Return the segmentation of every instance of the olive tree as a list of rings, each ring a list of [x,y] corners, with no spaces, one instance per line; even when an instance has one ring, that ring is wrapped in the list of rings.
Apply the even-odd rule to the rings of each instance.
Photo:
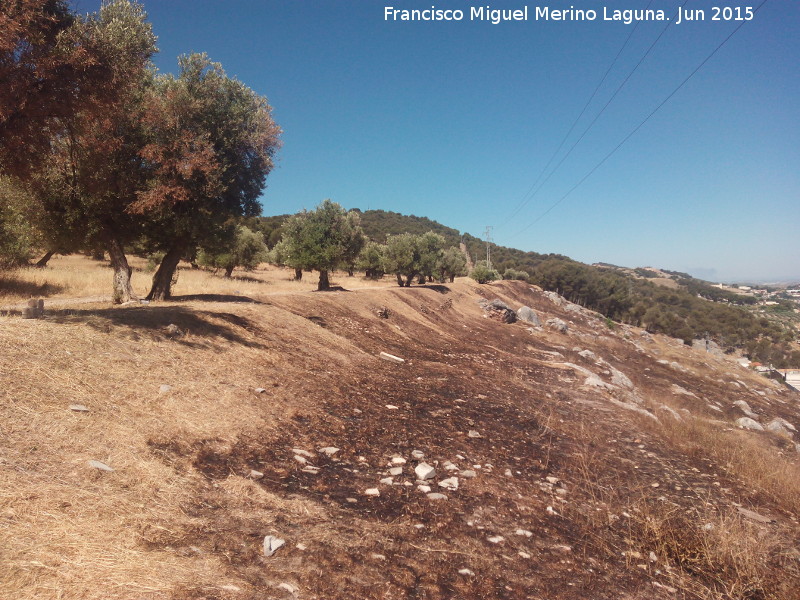
[[[437,265],[441,258],[445,241],[442,236],[433,232],[428,232],[421,235],[415,235],[408,233],[388,236],[383,257],[383,272],[395,274],[399,286],[409,287],[416,276],[432,277]]]
[[[154,276],[148,299],[162,300],[170,297],[172,279],[179,262],[189,249],[217,236],[232,218],[256,216],[260,211],[259,197],[265,186],[268,173],[272,170],[274,156],[279,146],[280,129],[274,121],[267,100],[237,80],[228,77],[220,64],[212,62],[205,54],[193,54],[179,58],[179,76],[165,75],[157,77],[144,119],[149,140],[142,153],[150,174],[149,183],[130,210],[147,218],[148,236],[156,250],[164,251],[164,257]]]
[[[444,282],[447,277],[452,283],[457,276],[463,276],[467,274],[466,266],[467,262],[464,253],[457,247],[452,246],[444,251],[437,267],[437,271],[440,281]]]
[[[283,235],[280,246],[286,264],[298,270],[317,270],[320,274],[318,290],[330,289],[329,272],[344,264],[351,264],[356,258],[366,242],[360,223],[359,213],[353,211],[347,212],[338,204],[328,199],[324,201],[312,211],[303,211],[289,218],[283,227]]]
[[[214,247],[201,247],[197,260],[200,265],[217,269],[223,269],[225,278],[230,278],[235,267],[241,267],[247,270],[252,270],[266,260],[268,251],[263,239],[263,235],[259,232],[255,232],[245,226],[237,225],[231,240],[226,243],[222,243]]]

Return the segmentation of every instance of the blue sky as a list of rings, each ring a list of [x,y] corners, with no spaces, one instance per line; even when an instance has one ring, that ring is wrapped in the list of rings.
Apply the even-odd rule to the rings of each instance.
[[[496,243],[533,251],[561,253],[585,262],[603,261],[628,266],[658,266],[722,280],[800,280],[800,4],[794,0],[770,0],[636,134],[564,200],[560,200],[693,71],[739,23],[711,20],[713,2],[689,0],[686,7],[705,9],[706,20],[671,25],[583,140],[535,195],[528,193],[635,25],[603,21],[602,8],[645,8],[649,0],[588,0],[491,3],[492,8],[529,8],[529,21],[500,23],[470,22],[468,9],[478,1],[388,0],[143,0],[159,41],[158,69],[174,72],[178,54],[201,50],[270,101],[283,132],[283,147],[262,199],[265,215],[297,212],[330,198],[348,208],[377,208],[428,217],[478,236],[491,224]],[[667,24],[642,21],[551,168],[595,116]],[[459,8],[468,13],[462,22],[385,22],[384,7],[423,9]],[[598,10],[597,21],[534,21],[536,6]],[[652,0],[651,7],[672,16],[684,0]],[[98,9],[99,1],[72,2],[81,13]],[[729,0],[728,6],[757,6],[761,1]]]

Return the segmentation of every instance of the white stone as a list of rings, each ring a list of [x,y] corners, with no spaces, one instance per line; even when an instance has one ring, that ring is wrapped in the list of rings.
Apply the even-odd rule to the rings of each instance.
[[[457,477],[452,477],[439,481],[438,485],[443,488],[454,491],[457,490],[459,485]]]
[[[383,359],[392,362],[399,363],[403,363],[406,361],[405,360],[399,357],[390,354],[385,352],[381,352],[379,356]]]
[[[303,449],[297,448],[293,448],[292,451],[295,455],[300,455],[309,458],[313,458],[314,456],[312,453]]]
[[[426,497],[430,500],[446,500],[448,499],[446,495],[439,493],[428,493]]]
[[[95,460],[89,460],[88,465],[96,469],[107,472],[113,472],[114,470],[113,468],[102,462]]]
[[[515,534],[519,536],[532,537],[533,533],[531,531],[522,529],[516,529]]]
[[[264,556],[268,557],[272,556],[278,549],[285,545],[285,540],[276,537],[272,535],[268,535],[264,537],[263,548]]]
[[[474,430],[469,430],[467,436],[470,438],[480,438],[482,437],[480,433],[478,431]]]
[[[414,459],[419,460],[423,459],[425,454],[421,451],[417,450],[412,450],[411,455]]]
[[[280,589],[284,590],[293,595],[296,595],[299,590],[299,588],[289,583],[283,582],[277,586],[279,590]]]
[[[463,478],[475,478],[476,476],[476,472],[472,470],[464,470],[459,473],[459,475]]]
[[[518,554],[521,558],[528,559],[532,558],[530,557],[532,556],[528,553],[523,551],[519,551]]]
[[[335,454],[340,451],[340,449],[335,447],[330,446],[328,447],[324,447],[319,449],[319,451],[329,457],[331,457]]]
[[[260,479],[264,477],[264,473],[256,470],[251,470],[248,476],[252,479]]]
[[[385,404],[385,408],[389,410],[398,410],[399,407],[391,404],[387,404],[386,406]]]
[[[403,467],[401,466],[397,466],[399,467],[394,467],[390,469],[389,470],[390,475],[395,476],[397,476],[402,475],[403,471]]]
[[[422,484],[417,486],[418,490],[426,494],[431,492],[431,487],[427,485]]]
[[[379,483],[386,485],[392,485],[393,483],[393,478],[391,477],[385,477],[387,478],[380,479]]]
[[[747,417],[741,417],[735,421],[735,424],[741,428],[749,430],[763,431],[764,429],[761,424],[751,418]]]
[[[407,462],[405,458],[399,456],[395,456],[391,459],[391,463],[395,465],[403,465]]]
[[[461,575],[470,576],[474,576],[474,572],[469,569],[465,568],[458,570],[458,573]]]
[[[301,464],[305,465],[308,461],[306,458],[300,455],[295,454],[294,457],[295,460]]]
[[[266,392],[267,390],[264,388],[259,387],[254,389],[254,392],[258,394],[262,394]]]
[[[422,481],[435,477],[436,472],[434,467],[424,462],[418,464],[415,468],[415,473],[418,479]]]
[[[169,392],[172,388],[172,386],[166,384],[162,384],[159,388],[159,393],[162,394]]]
[[[364,495],[375,497],[380,496],[380,491],[376,488],[369,488],[364,491]]]
[[[89,412],[89,408],[84,405],[78,404],[73,404],[69,406],[69,410],[76,412]]]
[[[488,541],[494,544],[498,544],[503,542],[505,538],[501,536],[497,535],[498,536],[492,536],[488,538],[487,537]]]
[[[444,469],[450,471],[455,471],[459,470],[458,466],[457,466],[450,461],[446,461],[443,465]]]

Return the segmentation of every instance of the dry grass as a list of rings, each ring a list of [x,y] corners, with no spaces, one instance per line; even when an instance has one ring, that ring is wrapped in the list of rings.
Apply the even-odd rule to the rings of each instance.
[[[109,301],[111,296],[112,272],[107,261],[95,261],[80,255],[59,256],[53,256],[47,268],[22,268],[0,274],[0,306],[17,304],[32,297],[51,299],[93,298],[99,301]],[[177,281],[172,293],[177,297],[205,295],[257,296],[265,294],[295,293],[315,290],[318,280],[318,273],[304,273],[302,281],[294,281],[294,270],[263,264],[256,269],[248,272],[236,270],[232,279],[205,270],[193,269],[187,264],[181,263],[177,273]],[[395,282],[388,277],[378,281],[369,280],[358,274],[352,277],[343,272],[334,272],[331,277],[331,283],[350,289],[375,288],[392,286]],[[147,294],[152,278],[146,259],[129,257],[130,264],[133,269],[132,284],[135,293],[143,297]]]

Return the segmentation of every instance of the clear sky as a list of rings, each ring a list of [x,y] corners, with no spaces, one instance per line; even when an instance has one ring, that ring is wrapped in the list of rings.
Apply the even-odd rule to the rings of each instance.
[[[800,280],[800,1],[769,0],[670,100],[574,191],[563,197],[657,107],[741,23],[712,20],[714,3],[701,0],[553,0],[490,3],[493,9],[528,8],[528,21],[494,23],[470,20],[470,6],[487,6],[475,0],[143,0],[161,48],[155,62],[161,71],[175,71],[178,54],[201,50],[270,101],[283,133],[283,147],[262,199],[265,215],[292,213],[330,198],[348,208],[382,209],[428,217],[480,237],[491,224],[495,243],[543,253],[556,252],[588,263],[600,261],[629,266],[659,266],[717,280]],[[543,178],[556,166],[667,25],[662,36],[583,139],[534,195],[533,186],[633,30],[633,35]],[[463,21],[385,21],[385,6],[401,9],[463,9]],[[627,24],[603,20],[603,9],[644,9],[662,9],[671,20]],[[535,8],[597,10],[595,21],[536,21]],[[705,19],[677,24],[675,12],[682,5],[705,10]],[[72,3],[80,13],[97,10],[98,0],[77,0]],[[728,0],[729,7],[756,7],[761,1]]]

